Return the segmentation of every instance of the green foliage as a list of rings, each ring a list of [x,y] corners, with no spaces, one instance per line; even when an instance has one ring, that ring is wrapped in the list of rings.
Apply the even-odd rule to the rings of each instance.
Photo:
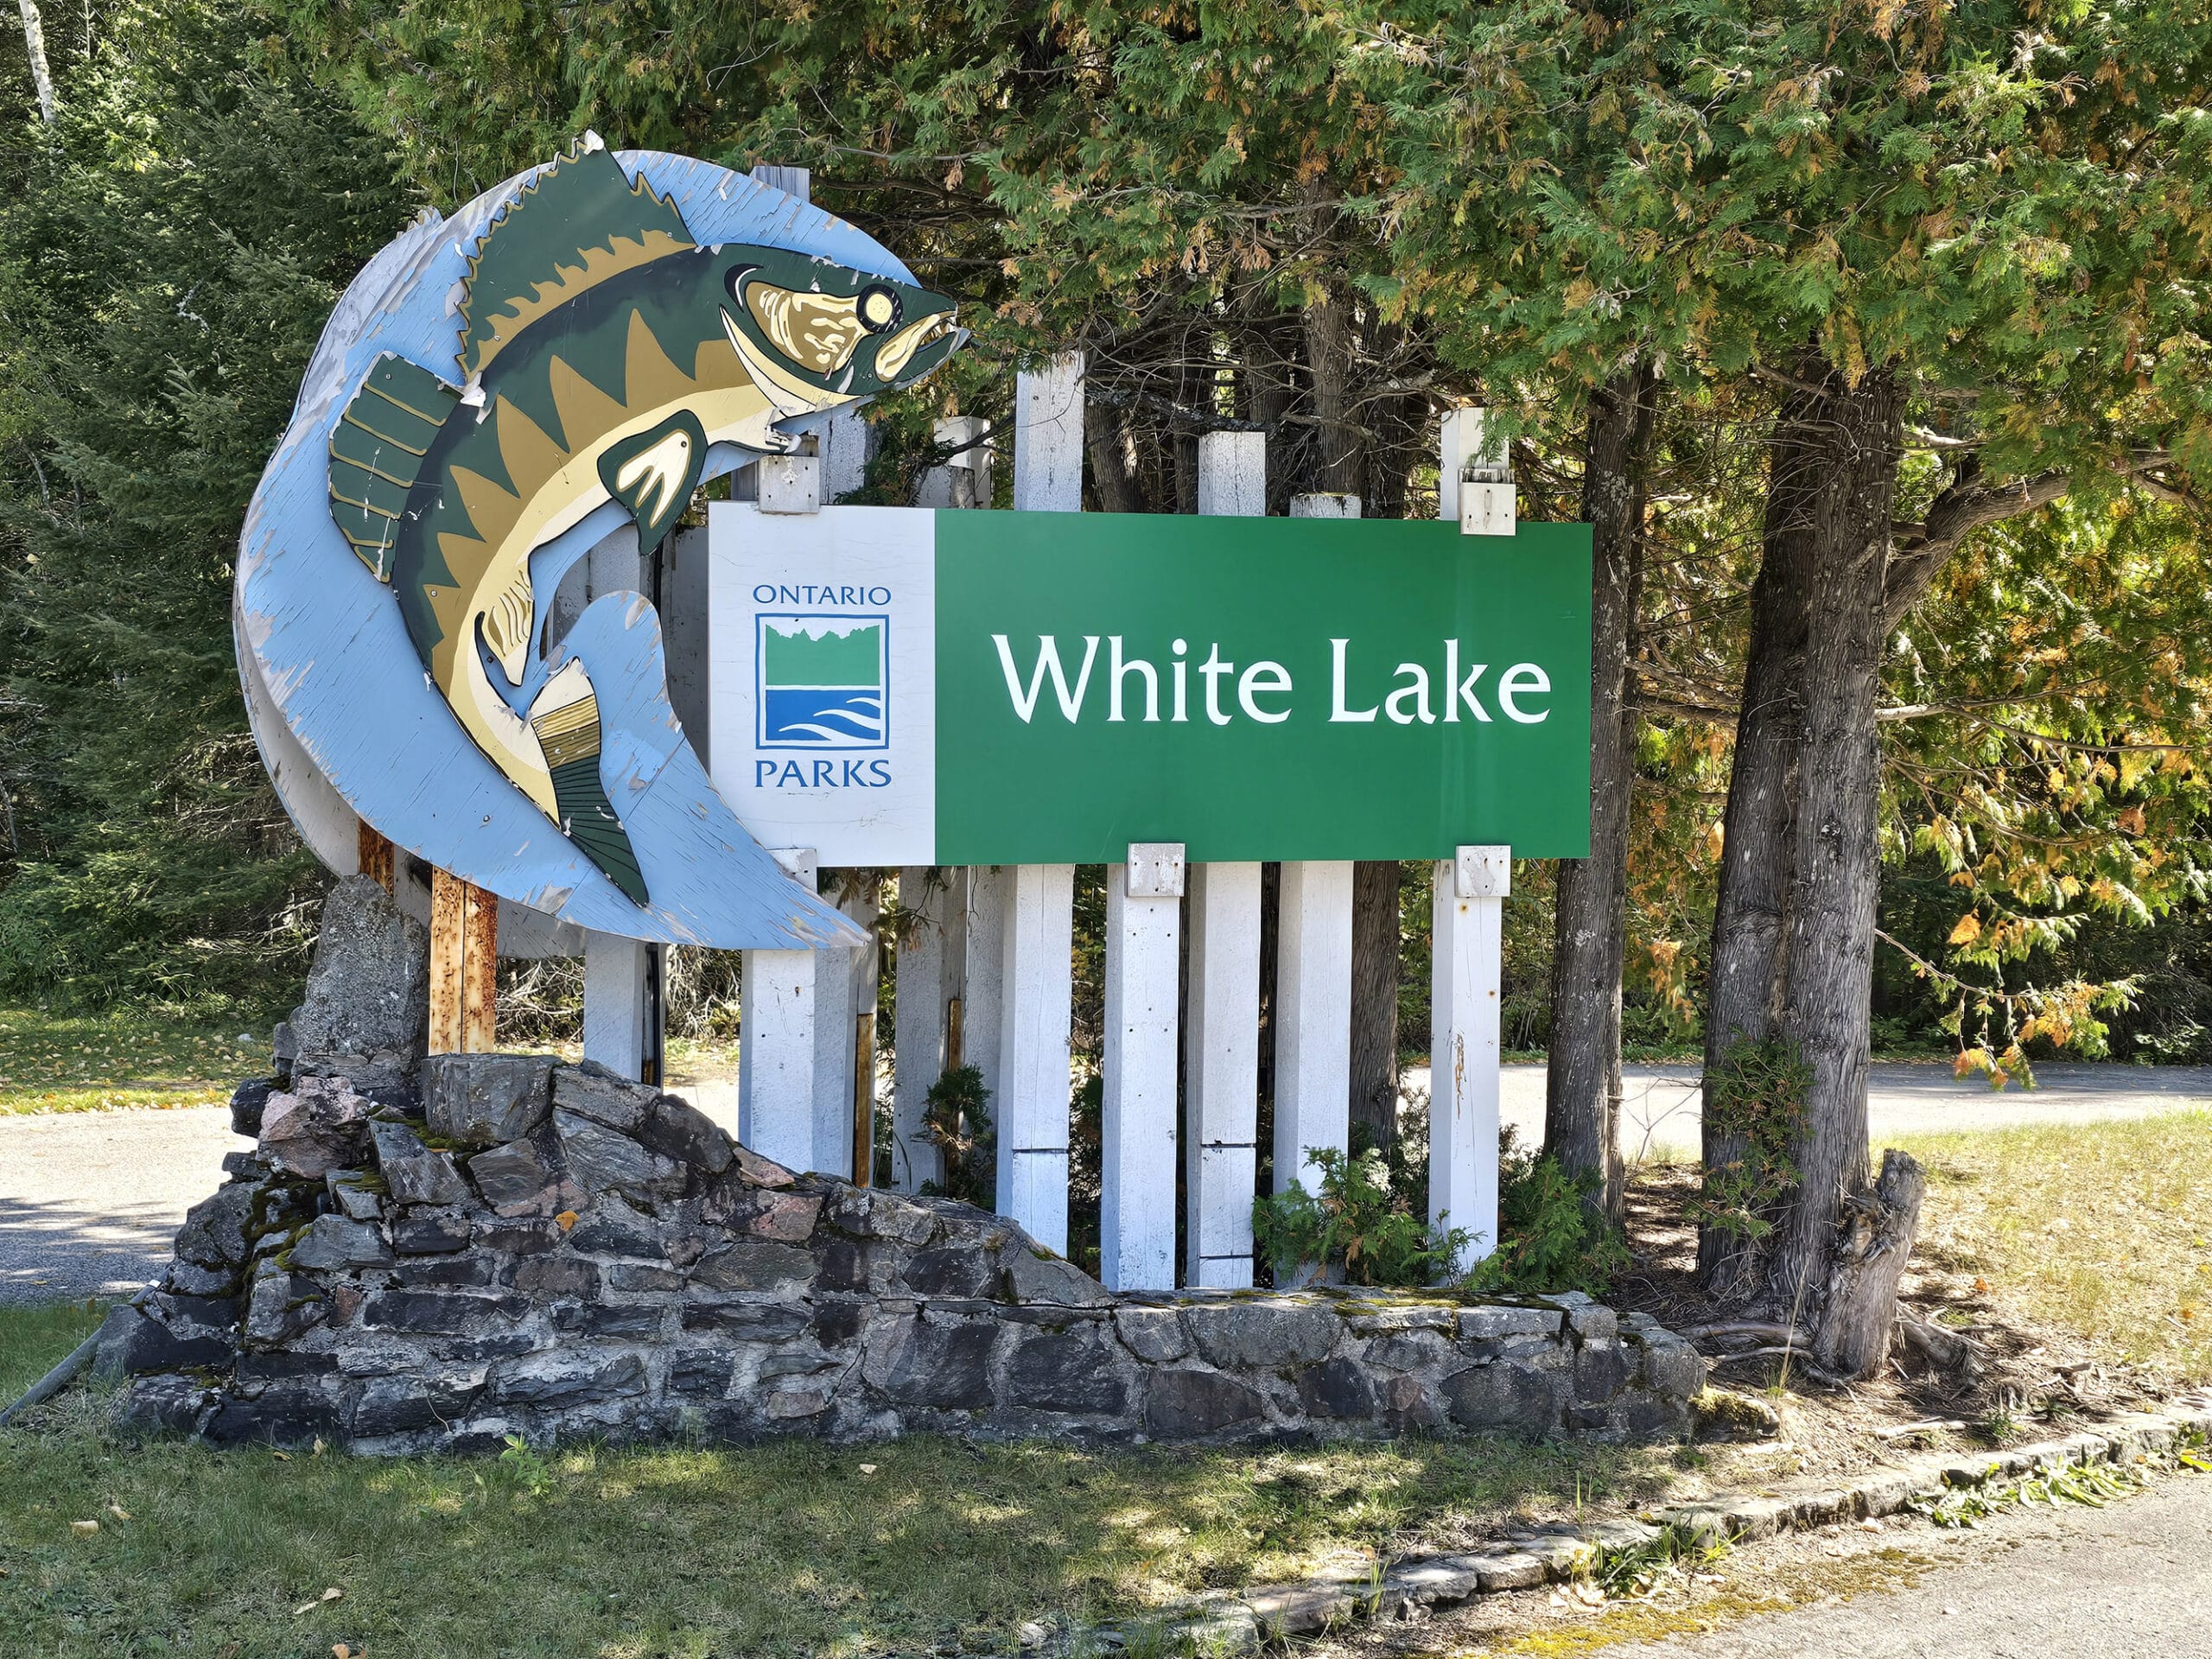
[[[267,783],[244,721],[228,617],[232,561],[247,499],[290,412],[306,359],[338,295],[359,264],[402,226],[414,206],[375,139],[308,79],[306,64],[257,13],[174,0],[131,0],[101,15],[84,53],[57,62],[62,114],[54,127],[23,126],[0,147],[0,992],[92,1003],[120,995],[259,1008],[287,1000],[304,967],[305,910],[321,886]]]
[[[1470,1289],[1491,1292],[1556,1293],[1575,1290],[1601,1296],[1630,1261],[1624,1240],[1592,1202],[1600,1183],[1596,1171],[1570,1177],[1552,1156],[1521,1149],[1510,1127],[1500,1136],[1499,1248],[1477,1263],[1465,1282]]]
[[[990,1093],[977,1066],[969,1064],[946,1071],[926,1091],[922,1132],[940,1148],[944,1174],[943,1184],[925,1183],[923,1191],[990,1206],[994,1190],[995,1134],[989,1109]]]
[[[1758,1040],[1739,1038],[1724,1050],[1719,1065],[1707,1079],[1704,1122],[1708,1147],[1719,1142],[1733,1149],[1733,1155],[1703,1166],[1700,1192],[1689,1205],[1690,1217],[1699,1226],[1719,1230],[1740,1248],[1753,1246],[1773,1232],[1773,1216],[1796,1185],[1800,1175],[1792,1156],[1803,1121],[1813,1078],[1810,1068],[1793,1044],[1777,1036]]]
[[[1289,1285],[1303,1267],[1340,1270],[1344,1282],[1359,1286],[1416,1287],[1432,1285],[1448,1272],[1454,1258],[1475,1239],[1465,1229],[1433,1230],[1393,1180],[1382,1153],[1370,1149],[1355,1155],[1329,1147],[1306,1148],[1306,1156],[1321,1173],[1319,1193],[1310,1193],[1295,1179],[1279,1193],[1255,1199],[1253,1211],[1254,1239],[1260,1255],[1272,1264],[1278,1285]]]

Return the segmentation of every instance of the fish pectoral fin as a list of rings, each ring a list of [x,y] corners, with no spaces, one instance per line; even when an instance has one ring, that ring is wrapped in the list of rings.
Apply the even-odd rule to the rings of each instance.
[[[640,552],[648,551],[659,543],[686,509],[704,467],[708,441],[702,423],[689,410],[679,410],[664,421],[611,444],[598,463],[601,481],[609,494],[629,510],[639,529]]]
[[[531,724],[543,752],[552,782],[560,829],[637,905],[647,903],[647,889],[632,846],[607,794],[601,775],[601,727],[596,696],[579,664],[570,663],[549,683],[531,715]]]
[[[535,634],[535,599],[526,563],[520,568],[515,582],[493,601],[480,617],[484,640],[510,684],[520,685],[525,671],[528,651]]]

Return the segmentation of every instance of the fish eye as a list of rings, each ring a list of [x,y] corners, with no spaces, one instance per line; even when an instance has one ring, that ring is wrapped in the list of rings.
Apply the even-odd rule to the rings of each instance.
[[[857,315],[864,328],[870,334],[883,334],[896,327],[902,313],[902,307],[897,292],[887,285],[878,283],[862,289],[856,300]]]

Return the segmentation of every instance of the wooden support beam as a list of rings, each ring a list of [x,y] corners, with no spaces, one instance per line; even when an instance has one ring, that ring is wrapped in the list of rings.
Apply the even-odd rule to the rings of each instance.
[[[498,898],[442,870],[433,870],[430,922],[429,1052],[432,1053],[491,1052],[496,1043],[496,987]]]
[[[876,1014],[872,1011],[861,1014],[855,1022],[853,1071],[852,1125],[853,1128],[852,1178],[855,1185],[873,1186],[874,1179],[874,1104]]]
[[[358,873],[375,879],[389,895],[395,893],[396,855],[392,842],[365,819],[359,819],[357,827],[358,853]]]
[[[809,950],[755,950],[743,954],[740,1061],[740,1140],[759,1154],[798,1171],[816,1168],[817,979],[818,960],[825,954]],[[782,849],[774,854],[790,874],[810,890],[817,887],[818,868],[811,849]],[[835,1160],[842,1163],[849,1149],[840,1144]]]
[[[1009,872],[1002,960],[1005,979],[998,1093],[993,1103],[997,1126],[997,1207],[1049,1249],[1065,1253],[1067,1241],[1073,865],[1017,866]]]

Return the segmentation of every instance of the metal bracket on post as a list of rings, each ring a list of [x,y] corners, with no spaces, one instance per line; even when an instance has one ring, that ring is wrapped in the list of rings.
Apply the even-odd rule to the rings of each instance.
[[[1126,896],[1131,899],[1178,898],[1184,896],[1185,875],[1185,843],[1130,843],[1128,851]]]
[[[1458,519],[1464,535],[1512,536],[1517,526],[1517,493],[1512,480],[1510,451],[1505,441],[1491,436],[1488,410],[1460,407],[1445,414],[1441,432],[1442,466],[1440,474],[1440,517]]]
[[[763,456],[756,464],[758,505],[762,513],[811,514],[821,511],[821,463],[819,456],[802,454]]]

